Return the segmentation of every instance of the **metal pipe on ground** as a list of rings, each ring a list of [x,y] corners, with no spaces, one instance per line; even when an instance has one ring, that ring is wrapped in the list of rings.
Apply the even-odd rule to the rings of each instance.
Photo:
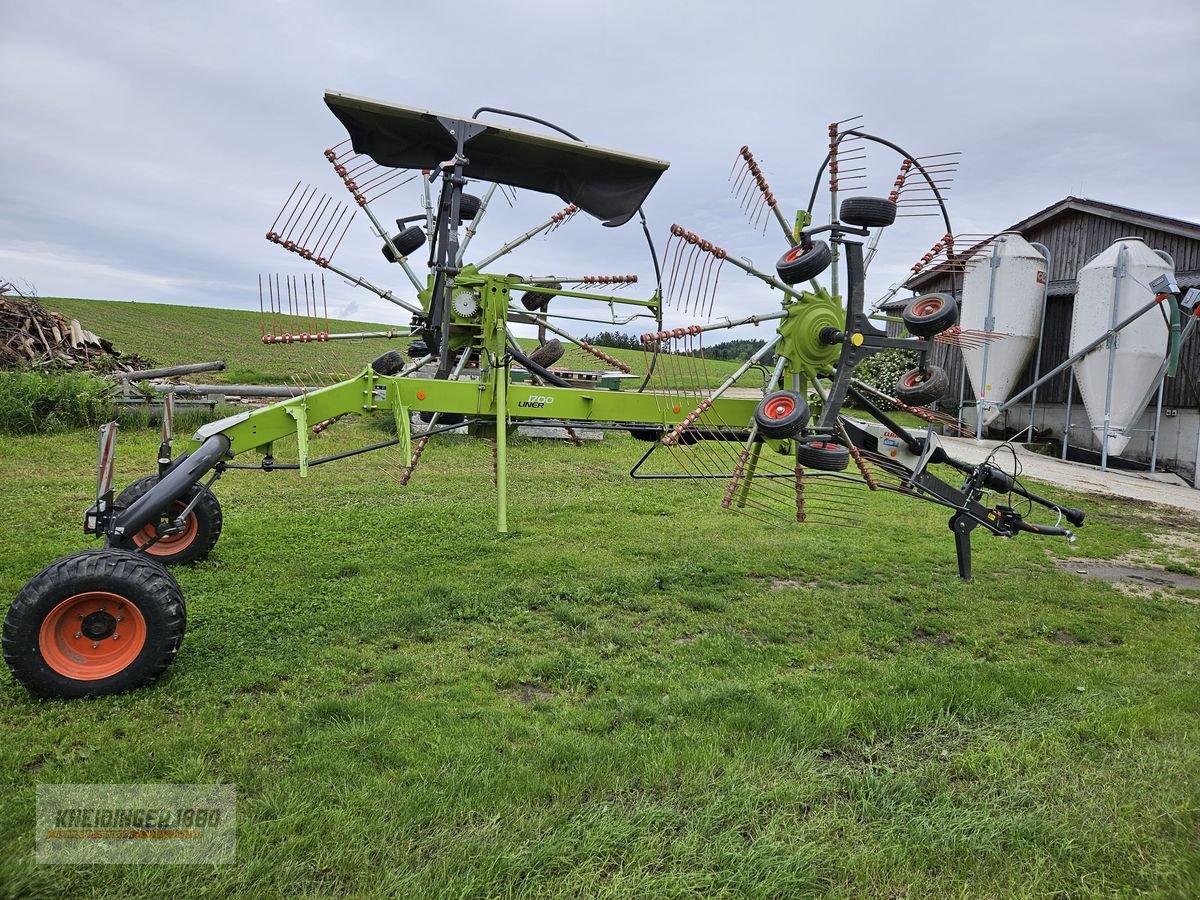
[[[301,395],[317,388],[309,388],[294,386],[285,386],[222,384],[178,384],[174,385],[151,385],[152,390],[163,394],[173,392],[180,396],[220,394],[231,396],[273,398],[287,398]]]
[[[111,377],[115,379],[124,381],[133,380],[137,381],[214,371],[223,371],[226,367],[226,363],[222,360],[203,362],[145,370],[113,373]]]

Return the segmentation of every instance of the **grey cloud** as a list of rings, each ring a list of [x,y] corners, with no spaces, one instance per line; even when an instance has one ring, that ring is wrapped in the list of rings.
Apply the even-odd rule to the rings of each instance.
[[[326,4],[303,0],[260,4],[6,4],[0,8],[0,120],[5,123],[0,162],[5,214],[0,219],[0,275],[35,282],[41,293],[242,307],[256,307],[258,272],[302,272],[302,262],[262,240],[272,217],[298,178],[348,200],[320,152],[344,136],[320,99],[326,87],[459,114],[487,104],[523,110],[557,121],[596,142],[674,161],[645,207],[661,249],[669,223],[678,222],[768,270],[784,247],[776,227],[756,235],[728,195],[728,172],[738,146],[750,144],[787,209],[805,203],[830,120],[862,112],[867,127],[921,153],[962,149],[963,167],[950,195],[957,231],[992,232],[1071,192],[1186,218],[1200,215],[1193,167],[1200,136],[1190,55],[1200,34],[1200,16],[1190,2],[1128,4],[1075,2],[996,5],[870,2],[841,6],[786,3],[459,3],[442,7],[386,3]],[[635,224],[613,232],[579,219],[503,263],[520,272],[651,273]],[[942,233],[936,218],[904,221],[883,239],[869,292],[879,294]],[[474,247],[488,250],[562,206],[555,198],[524,194],[515,210],[496,204]],[[337,258],[348,269],[402,292],[407,280],[386,263],[361,216]],[[735,314],[771,308],[778,298],[726,266],[717,312]],[[331,278],[331,305],[361,318],[403,322],[404,312]],[[872,193],[887,192],[898,161],[872,150],[869,161]],[[418,194],[397,192],[380,209],[392,217],[416,210]]]

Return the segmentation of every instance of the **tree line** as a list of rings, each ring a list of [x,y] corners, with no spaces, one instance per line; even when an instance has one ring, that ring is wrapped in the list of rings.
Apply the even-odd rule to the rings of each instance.
[[[734,339],[714,344],[704,344],[703,349],[703,356],[708,359],[741,361],[747,359],[763,346],[764,340]],[[601,331],[594,335],[586,335],[582,339],[595,346],[620,349],[641,350],[642,346],[639,337],[612,331]]]

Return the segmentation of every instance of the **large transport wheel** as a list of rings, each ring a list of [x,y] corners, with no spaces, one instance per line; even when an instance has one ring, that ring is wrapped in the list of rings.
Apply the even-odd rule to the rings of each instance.
[[[392,237],[392,244],[402,257],[407,257],[424,245],[426,238],[424,231],[418,226],[414,225],[403,229]],[[391,247],[385,242],[381,249],[384,257],[390,262],[398,262],[399,258],[393,253]]]
[[[182,531],[157,538],[157,519],[149,523],[133,536],[110,544],[118,549],[135,550],[147,554],[163,565],[187,565],[204,559],[217,543],[222,529],[223,515],[219,502],[212,491],[197,483],[172,504],[169,514],[177,517],[199,493],[199,499],[185,519]],[[127,508],[159,482],[159,476],[153,475],[136,481],[117,496],[114,505],[118,508]]]
[[[942,399],[949,388],[949,379],[947,373],[940,367],[931,365],[923,369],[918,367],[910,370],[900,376],[895,387],[896,398],[907,404],[918,406],[924,406]]]
[[[13,602],[4,621],[2,642],[4,659],[16,678],[34,695],[67,698],[95,697],[126,691],[155,681],[172,662],[181,644],[187,622],[183,594],[169,571],[143,554],[106,548],[73,554],[51,564],[26,584]]]
[[[897,203],[888,198],[862,196],[847,198],[841,202],[839,218],[842,222],[854,226],[872,228],[880,228],[889,226],[894,223],[897,215]]]
[[[399,351],[389,350],[372,360],[371,367],[378,375],[387,376],[395,375],[406,367],[407,361]]]
[[[831,263],[832,257],[829,245],[823,241],[817,241],[807,248],[803,245],[797,245],[782,256],[776,264],[776,270],[779,277],[785,284],[792,285],[815,278],[827,269]]]
[[[815,470],[836,472],[844,470],[848,466],[850,457],[849,450],[840,444],[828,441],[814,440],[799,445],[796,449],[796,461],[801,466]]]
[[[957,303],[951,295],[942,293],[932,293],[915,297],[903,310],[902,317],[907,328],[912,335],[923,338],[931,338],[955,325],[958,318]]]
[[[482,203],[482,199],[475,195],[470,194],[463,192],[460,196],[460,219],[463,221],[469,221],[474,219],[478,212]]]
[[[561,359],[565,352],[565,346],[556,338],[552,338],[528,354],[528,359],[544,368],[548,368]]]
[[[754,417],[760,436],[770,439],[784,439],[793,437],[801,433],[808,423],[810,415],[808,404],[804,398],[794,391],[780,390],[767,395],[761,400],[754,412]]]

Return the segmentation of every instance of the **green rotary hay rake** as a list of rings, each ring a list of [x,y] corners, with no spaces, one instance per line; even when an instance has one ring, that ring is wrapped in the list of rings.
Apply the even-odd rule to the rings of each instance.
[[[890,490],[949,508],[961,577],[970,578],[970,533],[977,527],[1005,537],[1024,531],[1072,537],[1062,520],[1080,526],[1084,513],[1036,496],[991,461],[972,467],[947,455],[933,427],[958,424],[928,407],[944,386],[944,375],[925,361],[934,341],[964,343],[984,338],[960,331],[952,295],[917,296],[903,313],[908,336],[888,336],[864,309],[866,273],[882,232],[909,208],[935,207],[947,231],[917,266],[961,267],[939,187],[953,163],[920,157],[843,122],[830,127],[829,150],[808,205],[788,221],[749,148],[739,152],[732,189],[756,226],[777,222],[787,245],[771,273],[674,224],[660,262],[640,207],[669,164],[588,144],[542,119],[490,108],[459,118],[332,92],[324,100],[350,136],[325,154],[354,200],[355,211],[298,184],[267,234],[269,241],[412,313],[411,328],[377,337],[409,336],[408,354],[388,350],[351,378],[201,427],[176,456],[167,398],[157,472],[113,495],[114,423],[101,428],[96,502],[85,514],[85,531],[103,539],[106,546],[61,558],[32,578],[12,603],[4,624],[3,654],[14,675],[34,694],[63,697],[103,696],[152,682],[163,673],[180,648],[186,622],[184,597],[168,566],[193,562],[209,554],[220,535],[223,514],[212,485],[234,469],[308,469],[349,456],[393,447],[404,462],[399,481],[407,484],[431,438],[462,427],[493,442],[498,531],[508,530],[507,446],[510,430],[523,423],[623,430],[651,445],[630,472],[636,478],[699,479],[712,486],[720,507],[776,523],[848,525],[871,491]],[[533,238],[559,227],[582,211],[614,227],[637,219],[649,244],[655,287],[648,297],[630,296],[638,278],[630,275],[497,274],[489,267]],[[636,391],[616,391],[574,384],[553,368],[566,339],[619,369],[630,367],[569,334],[561,321],[580,318],[609,325],[654,323],[641,337],[645,366]],[[266,279],[263,343],[289,345],[345,339],[322,327],[323,279]],[[466,255],[495,194],[518,189],[556,195],[568,206],[474,263]],[[388,261],[399,266],[413,287],[412,299],[401,298],[337,266],[331,261],[359,210],[365,213]],[[717,387],[708,386],[703,370],[705,340],[714,331],[773,322],[775,335]],[[396,438],[333,456],[310,458],[308,437],[348,414],[393,415]],[[733,265],[775,291],[780,307],[756,315],[713,318],[721,272]],[[900,169],[888,197],[845,196],[857,179],[854,150],[869,142],[900,154]],[[914,351],[922,362],[886,393],[855,377],[857,364],[888,347]],[[398,233],[384,227],[372,206],[404,184],[419,181],[425,211],[397,221]],[[824,172],[829,174],[830,223],[814,227],[812,211]],[[540,346],[526,353],[511,331],[514,323],[538,328]],[[294,437],[298,462],[277,464],[272,447]],[[1053,526],[1024,521],[1034,502],[1058,514]],[[957,488],[932,474],[933,464],[960,469],[965,479]],[[497,116],[532,120],[553,134],[497,125]],[[894,419],[895,409],[916,415],[927,427],[912,430]],[[419,278],[410,260],[427,246],[428,273]],[[608,314],[570,315],[560,310],[591,303]],[[692,318],[685,325],[664,325],[667,307]],[[255,466],[230,461],[249,452],[262,457]],[[472,181],[489,184],[481,197],[464,191]],[[1005,502],[984,506],[989,491]],[[865,418],[846,415],[849,401]]]

